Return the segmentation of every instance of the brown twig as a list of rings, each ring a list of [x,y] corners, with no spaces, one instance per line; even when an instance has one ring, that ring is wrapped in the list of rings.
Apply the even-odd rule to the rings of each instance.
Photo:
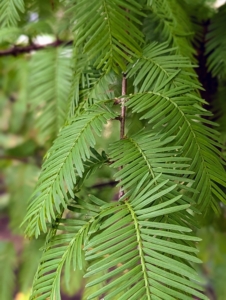
[[[42,45],[35,44],[31,44],[26,46],[14,46],[9,49],[4,50],[0,50],[0,57],[9,56],[16,56],[20,54],[29,53],[33,51],[38,51],[46,48],[53,47],[58,47],[62,45],[68,46],[73,44],[73,41],[68,41],[68,42],[60,40],[59,40],[54,41],[54,42]]]
[[[114,187],[116,186],[118,182],[116,181],[108,181],[110,182],[106,182],[93,185],[90,187],[88,188],[91,189],[99,189],[107,187]]]
[[[125,131],[125,126],[126,112],[126,108],[125,103],[126,99],[125,96],[127,92],[127,83],[126,74],[123,74],[122,83],[122,95],[120,103],[121,103],[121,107],[120,124],[120,139],[124,139]],[[124,192],[122,187],[120,187],[119,196],[119,200],[124,194]],[[122,169],[122,167],[119,168]]]
[[[121,119],[120,124],[120,139],[122,139],[124,138],[125,130],[125,117],[126,111],[125,102],[125,98],[124,96],[126,95],[127,87],[127,81],[126,76],[127,75],[123,74],[122,83],[122,90],[121,107],[121,116],[120,121]]]

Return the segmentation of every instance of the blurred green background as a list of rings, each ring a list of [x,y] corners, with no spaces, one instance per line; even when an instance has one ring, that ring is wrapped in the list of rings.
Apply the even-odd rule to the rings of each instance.
[[[16,49],[34,45],[44,45],[55,41],[72,43],[73,36],[69,27],[70,11],[66,11],[60,1],[48,1],[44,0],[32,1],[26,0],[26,14],[22,14],[18,27],[0,29],[0,176],[0,300],[7,300],[13,299],[20,300],[28,299],[33,277],[41,254],[39,250],[43,246],[44,238],[30,241],[23,237],[23,232],[20,226],[26,211],[27,203],[38,177],[43,157],[50,145],[62,123],[61,119],[56,120],[53,103],[60,97],[68,99],[70,81],[73,75],[71,69],[71,51],[65,54],[60,47],[53,47],[49,50],[37,51],[28,51],[21,55],[18,54]],[[206,35],[211,22],[218,17],[218,10],[216,5],[223,5],[224,1],[187,0],[191,5],[191,16],[197,25],[200,36],[195,46],[200,67],[196,70],[205,89],[202,96],[210,103],[209,107],[214,113],[213,120],[219,124],[220,140],[226,147],[226,76],[219,78],[208,72],[206,65],[205,47]],[[199,269],[200,276],[204,279],[206,293],[210,299],[226,300],[226,207],[221,205],[221,216],[216,216],[211,213],[202,218],[202,225],[198,232],[203,241],[198,245],[200,251],[199,256],[204,262]],[[100,198],[109,195],[114,198],[115,190],[113,184],[106,187],[104,183],[110,181],[112,176],[110,170],[105,169],[87,181],[87,190],[91,185]],[[80,299],[79,295],[82,288],[82,274],[75,273],[72,278],[72,283],[67,289],[62,280],[63,299]],[[35,75],[40,66],[36,64],[43,54],[45,58],[45,65],[49,73],[49,81],[36,83]],[[112,139],[118,130],[113,123],[107,123],[104,134],[107,144],[110,133]],[[225,17],[225,25],[222,29],[222,35],[226,27],[226,10],[224,5],[222,11]],[[225,62],[226,60],[226,37],[224,33],[225,43]],[[11,49],[11,55],[7,54],[7,49]],[[47,90],[50,92],[43,95],[43,91]],[[49,125],[43,128],[43,122]],[[39,121],[44,118],[46,122]],[[31,102],[31,98],[36,101]]]

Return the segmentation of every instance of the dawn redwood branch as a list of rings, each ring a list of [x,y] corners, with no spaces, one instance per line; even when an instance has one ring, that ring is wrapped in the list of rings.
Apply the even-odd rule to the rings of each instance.
[[[105,182],[93,185],[94,186],[89,187],[89,189],[99,189],[107,187],[115,187],[117,185],[118,181],[108,181],[110,182]]]
[[[120,101],[121,105],[120,123],[120,138],[121,140],[124,139],[125,135],[125,130],[126,112],[126,107],[125,105],[126,99],[125,97],[127,93],[127,80],[126,75],[123,71],[122,84],[122,93]],[[121,186],[119,191],[118,198],[119,200],[124,194],[123,187]],[[127,10],[126,8],[126,12],[129,12],[128,8]],[[127,31],[126,32],[129,36],[129,32]],[[124,167],[120,167],[119,170],[120,170]],[[125,52],[126,55],[129,55],[127,54],[129,53]]]
[[[125,132],[125,128],[126,110],[125,103],[126,99],[125,96],[127,92],[127,81],[126,74],[123,73],[122,82],[122,94],[120,104],[121,102],[121,107],[120,124],[120,139],[124,139]],[[124,194],[123,189],[121,186],[119,193],[119,200]],[[122,169],[122,167],[119,168]]]
[[[121,107],[121,117],[120,134],[120,139],[123,139],[124,138],[125,130],[125,117],[126,111],[125,102],[125,98],[124,96],[126,95],[127,91],[126,92],[127,87],[127,83],[126,74],[123,74],[122,83],[122,90]]]
[[[20,54],[29,53],[33,51],[36,51],[51,47],[57,47],[63,45],[68,46],[73,44],[73,41],[68,41],[56,40],[54,42],[42,45],[36,44],[32,44],[25,46],[14,46],[8,49],[2,50],[0,50],[0,57],[9,56],[16,56]]]

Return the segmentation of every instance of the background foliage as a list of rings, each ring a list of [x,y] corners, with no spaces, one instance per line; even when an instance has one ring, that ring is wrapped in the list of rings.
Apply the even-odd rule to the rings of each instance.
[[[175,240],[179,232],[187,232],[186,236],[195,242],[199,239],[188,232],[187,223],[202,240],[197,245],[200,251],[197,255],[205,263],[197,267],[206,295],[211,299],[224,299],[225,291],[226,255],[225,246],[225,196],[226,176],[219,157],[224,158],[226,141],[226,107],[225,103],[226,81],[226,4],[216,10],[212,1],[147,0],[138,1],[115,1],[2,0],[0,4],[0,99],[1,129],[0,140],[1,194],[0,203],[2,228],[0,246],[0,268],[5,270],[0,282],[0,299],[13,299],[16,292],[29,293],[34,275],[33,298],[39,294],[44,282],[43,297],[57,295],[61,277],[61,291],[70,295],[82,294],[84,299],[106,292],[114,297],[113,285],[106,285],[108,278],[107,268],[120,267],[124,281],[131,285],[140,281],[142,291],[141,267],[137,262],[138,255],[147,259],[150,264],[149,279],[153,285],[151,291],[157,299],[184,299],[183,285],[189,285],[187,280],[181,282],[176,274],[196,278],[187,261],[198,262],[193,245],[187,242],[184,234],[178,250]],[[152,250],[167,252],[166,248],[174,249],[173,255],[168,252],[168,262],[161,256],[152,257],[149,252],[138,254],[137,248],[125,257],[125,265],[119,266],[115,254],[120,255],[119,249],[123,246],[125,251],[136,245],[136,232],[142,237],[147,248],[152,244]],[[119,140],[120,125],[117,119],[120,114],[119,102],[122,94],[123,71],[127,77],[127,93],[126,137]],[[158,281],[168,277],[158,267],[158,261],[165,264],[165,272],[171,258],[178,263],[174,276],[177,286],[169,279],[167,283],[174,291],[173,296],[166,286],[161,295]],[[163,234],[157,245],[145,230],[151,230],[156,234],[152,221],[145,222],[154,215],[156,224]],[[187,290],[187,298],[204,299],[197,285],[191,283]],[[118,182],[130,202],[110,202],[117,197],[119,188],[114,186]],[[24,218],[29,221],[26,231],[27,236],[40,236],[37,240],[24,239],[20,225]],[[130,290],[126,293],[119,290],[116,298],[129,297],[139,291]],[[160,221],[167,224],[169,242],[164,237],[164,228],[160,228]],[[190,216],[198,209],[204,213],[193,220]],[[122,279],[113,274],[112,282],[116,286]],[[86,252],[86,263],[83,251],[78,251],[84,243]],[[46,218],[54,229],[47,231]],[[182,213],[186,215],[186,220],[179,225]],[[147,201],[153,201],[154,206],[144,206]],[[173,216],[166,220],[163,216],[173,212]],[[148,183],[147,174],[156,180]],[[192,187],[200,193],[192,193],[191,184],[194,180]],[[188,203],[196,203],[188,211]],[[131,223],[142,230],[135,231]],[[155,198],[147,189],[155,191]],[[102,255],[110,254],[110,261]],[[89,263],[88,273],[84,270]],[[35,201],[28,201],[31,195]],[[40,248],[44,249],[42,259]],[[217,131],[214,122],[219,124]],[[131,275],[134,281],[128,282]],[[83,292],[86,283],[89,287]],[[71,266],[77,268],[74,273]]]

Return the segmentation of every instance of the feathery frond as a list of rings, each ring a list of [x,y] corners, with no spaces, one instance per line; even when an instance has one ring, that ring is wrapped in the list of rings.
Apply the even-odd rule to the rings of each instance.
[[[188,182],[192,183],[192,180],[186,178],[187,175],[193,173],[185,169],[190,165],[184,162],[191,160],[179,156],[180,150],[181,147],[171,146],[169,145],[175,137],[170,137],[163,139],[161,135],[149,134],[144,132],[139,132],[133,136],[129,136],[122,140],[115,142],[111,147],[110,156],[113,162],[111,166],[115,168],[124,167],[115,174],[116,179],[123,188],[125,192],[133,190],[135,186],[141,182],[144,178],[148,177],[154,179],[159,183],[159,177],[162,173],[161,179],[168,181],[169,179],[171,185],[179,181]]]
[[[71,67],[71,57],[70,49],[62,47],[59,48],[47,49],[34,54],[31,59],[30,64],[30,98],[31,108],[36,114],[36,125],[40,132],[41,136],[45,139],[49,138],[53,139],[57,136],[59,129],[63,126],[67,116],[68,106],[68,98],[72,74]]]
[[[61,206],[66,207],[68,199],[67,191],[71,197],[74,197],[74,187],[77,181],[77,176],[82,177],[85,170],[84,166],[84,162],[89,159],[91,155],[90,148],[95,145],[95,134],[100,135],[103,127],[107,120],[114,118],[117,115],[106,106],[100,107],[96,105],[86,111],[78,117],[70,124],[66,126],[60,131],[59,135],[50,149],[47,154],[43,166],[36,188],[32,196],[32,201],[29,206],[26,218],[26,221],[29,221],[28,226],[26,231],[29,236],[33,235],[38,236],[41,231],[47,232],[46,219],[50,222],[56,218],[56,212],[61,213]]]
[[[226,186],[225,173],[221,163],[221,152],[214,146],[218,146],[218,133],[213,129],[204,125],[206,120],[201,116],[207,113],[200,108],[201,100],[189,93],[191,87],[182,86],[168,91],[164,90],[158,92],[150,91],[135,94],[130,99],[127,104],[135,112],[144,114],[141,118],[147,119],[152,124],[155,130],[161,130],[161,134],[165,134],[165,138],[171,135],[176,135],[174,142],[178,145],[183,145],[183,156],[193,159],[190,168],[196,174],[191,176],[195,181],[192,187],[198,190],[201,193],[195,196],[197,203],[205,208],[210,203],[214,208],[217,198],[225,202],[225,194],[219,189],[218,184]]]
[[[79,95],[80,83],[82,74],[87,65],[87,62],[85,56],[81,55],[81,51],[82,51],[80,47],[75,47],[75,45],[73,45],[72,57],[71,62],[73,64],[72,69],[73,69],[72,78],[71,84],[68,96],[68,109],[67,118],[73,118],[75,115],[75,111],[80,102]]]
[[[220,77],[225,79],[226,77],[226,34],[225,30],[226,22],[226,4],[219,8],[219,9],[218,13],[212,18],[211,23],[209,27],[209,31],[206,38],[207,38],[206,49],[206,53],[208,56],[207,61],[208,69],[212,72],[213,76],[220,76]]]
[[[107,73],[112,69],[117,73],[126,70],[126,62],[131,62],[133,57],[141,52],[140,45],[143,41],[142,34],[139,28],[141,23],[139,20],[138,16],[144,14],[141,12],[142,6],[136,1],[132,0],[128,1],[112,0],[100,0],[92,1],[84,0],[75,4],[73,8],[72,8],[75,13],[75,25],[74,29],[76,33],[76,45],[78,46],[83,45],[83,51],[89,61],[94,60],[93,66],[98,69],[100,68]]]
[[[178,299],[191,299],[192,294],[201,299],[208,299],[202,293],[198,282],[200,281],[191,264],[200,262],[195,255],[197,251],[194,246],[194,242],[199,240],[190,234],[191,230],[186,225],[168,221],[165,217],[172,215],[173,220],[180,219],[183,224],[183,219],[178,213],[188,214],[186,210],[190,205],[179,205],[178,201],[181,196],[176,197],[157,205],[153,205],[153,201],[164,194],[167,198],[168,188],[160,192],[156,192],[156,187],[153,180],[148,184],[135,189],[135,192],[131,195],[127,201],[109,205],[109,210],[103,211],[100,215],[101,224],[98,231],[85,243],[86,260],[90,263],[87,272],[86,277],[99,276],[87,284],[87,288],[91,287],[104,282],[104,286],[91,295],[86,299],[94,299],[102,297],[105,299],[118,299],[122,300],[133,299],[174,299],[175,295]],[[159,222],[155,219],[160,216],[166,221]]]
[[[63,269],[65,270],[66,281],[69,281],[70,269],[76,270],[78,269],[82,270],[85,269],[84,253],[83,248],[84,240],[87,239],[88,230],[95,232],[93,224],[96,224],[96,218],[100,210],[100,206],[105,205],[105,202],[91,195],[85,201],[77,199],[70,204],[69,209],[76,212],[76,216],[67,218],[57,219],[47,238],[47,242],[34,281],[31,299],[39,300],[48,298],[51,300],[60,300],[60,281]],[[56,234],[57,229],[60,233]]]
[[[167,43],[160,43],[154,42],[144,47],[143,51],[141,55],[136,62],[128,66],[127,75],[128,78],[134,78],[134,86],[141,92],[152,90],[157,90],[162,88],[162,84],[175,87],[184,84],[188,85],[192,88],[196,89],[200,89],[201,87],[197,79],[197,75],[193,72],[192,68],[195,67],[188,58],[182,56],[175,53],[177,48],[169,48]]]
[[[195,52],[193,47],[191,43],[193,37],[192,26],[190,19],[183,7],[180,5],[180,1],[174,0],[170,1],[164,0],[155,0],[150,3],[148,2],[151,12],[150,16],[148,15],[149,22],[150,26],[154,21],[154,31],[160,35],[160,40],[166,41],[172,46],[177,47],[178,53],[193,60],[194,60],[193,56]],[[150,40],[153,41],[153,39]]]
[[[81,47],[75,47],[72,60],[74,64],[74,72],[71,86],[69,96],[69,101],[68,118],[74,117],[76,114],[80,114],[80,111],[96,102],[96,101],[110,99],[114,99],[115,95],[115,89],[112,88],[118,83],[116,75],[112,71],[107,74],[99,69],[94,68],[92,62],[89,62],[87,55],[81,54],[82,50]]]
[[[0,28],[3,27],[5,27],[16,26],[18,21],[20,20],[20,13],[23,13],[24,11],[24,0],[1,0],[0,7]]]
[[[193,80],[190,79],[192,85],[188,85],[189,77],[187,77],[185,83],[181,80],[175,79],[179,76],[176,72],[171,76],[166,76],[161,68],[161,60],[159,55],[158,65],[151,74],[157,83],[155,86],[145,83],[145,75],[140,74],[139,81],[144,82],[137,94],[131,95],[126,105],[134,112],[139,113],[142,119],[147,119],[152,126],[155,132],[161,132],[165,137],[176,136],[173,142],[174,145],[182,146],[183,156],[193,159],[190,168],[196,175],[188,176],[195,180],[192,187],[200,192],[194,196],[195,201],[205,210],[209,202],[215,210],[217,206],[217,199],[225,202],[225,195],[218,186],[218,183],[226,187],[225,172],[220,157],[222,156],[220,152],[217,148],[219,146],[217,131],[205,125],[205,123],[215,125],[214,123],[203,118],[209,115],[207,111],[201,107],[203,101],[197,94],[193,92],[194,86]],[[152,82],[152,77],[149,75],[148,80]],[[164,68],[164,58],[163,56],[163,70]]]
[[[73,82],[72,89],[70,95],[70,99],[71,107],[69,113],[69,118],[75,115],[79,115],[82,110],[102,100],[111,99],[115,99],[115,89],[111,88],[117,84],[117,80],[114,73],[110,73],[106,74],[95,69],[89,67],[83,71],[80,75],[75,75],[75,81]]]

